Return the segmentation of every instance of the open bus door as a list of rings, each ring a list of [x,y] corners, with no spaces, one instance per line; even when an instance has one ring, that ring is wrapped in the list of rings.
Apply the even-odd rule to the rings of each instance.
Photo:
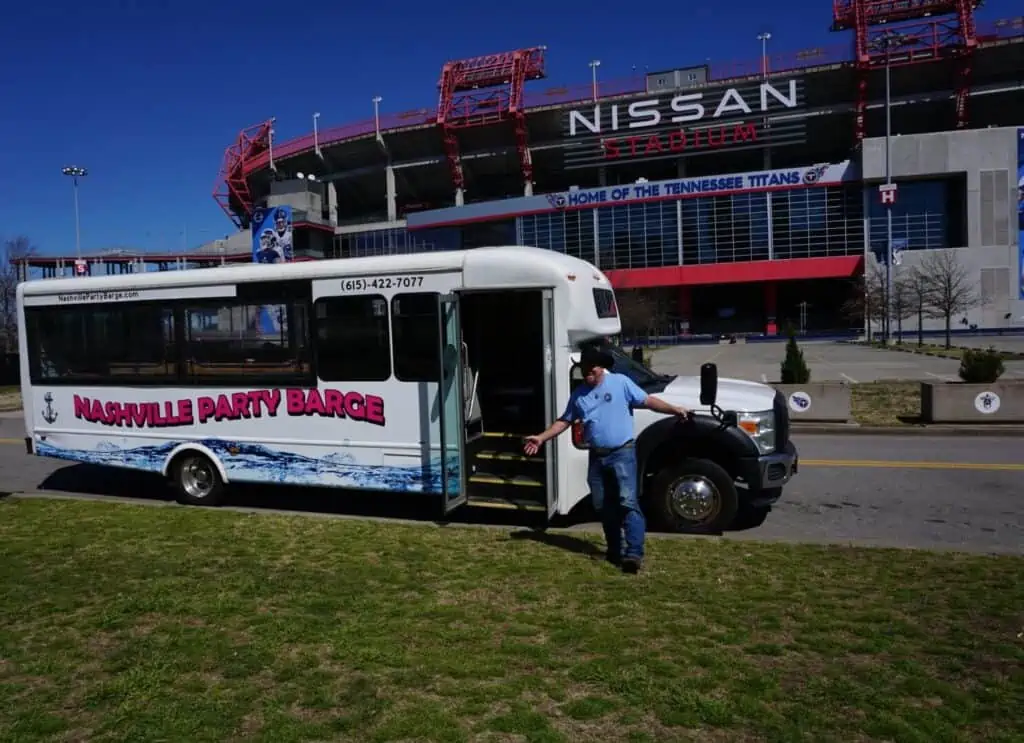
[[[439,426],[440,434],[442,505],[444,516],[464,504],[468,498],[466,485],[464,404],[462,342],[459,297],[455,294],[438,295],[438,302],[440,382],[439,387]]]
[[[556,394],[556,376],[558,372],[554,364],[555,334],[554,291],[546,288],[542,294],[542,322],[544,407],[548,421],[555,421],[562,412]],[[546,463],[546,477],[547,517],[549,521],[554,517],[558,500],[558,459],[556,442],[552,441],[547,448]]]

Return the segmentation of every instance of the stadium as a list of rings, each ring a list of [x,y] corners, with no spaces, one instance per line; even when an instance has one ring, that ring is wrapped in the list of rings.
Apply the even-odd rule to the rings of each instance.
[[[193,251],[178,254],[104,253],[76,262],[73,257],[32,258],[22,269],[49,276],[197,267],[263,259],[274,220],[291,224],[285,260],[314,260],[519,243],[565,252],[596,264],[613,280],[623,306],[645,306],[647,331],[679,336],[719,333],[777,334],[788,322],[806,332],[834,332],[865,324],[847,309],[858,282],[891,244],[899,253],[897,272],[919,265],[922,256],[949,250],[977,290],[978,300],[956,323],[995,330],[1024,324],[1024,201],[1024,19],[976,22],[976,0],[834,0],[831,25],[839,44],[785,55],[767,54],[746,64],[704,62],[621,81],[602,80],[595,61],[590,82],[576,87],[548,87],[544,46],[444,63],[440,72],[437,110],[414,110],[321,130],[291,141],[274,141],[274,119],[245,129],[226,150],[213,195],[238,232]]]

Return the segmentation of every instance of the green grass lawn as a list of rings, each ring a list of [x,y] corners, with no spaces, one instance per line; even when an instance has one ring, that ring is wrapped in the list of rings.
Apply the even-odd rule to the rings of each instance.
[[[878,381],[880,382],[859,383],[851,385],[851,414],[854,421],[863,425],[874,426],[898,426],[918,423],[921,415],[921,383],[914,381]]]
[[[92,502],[14,500],[0,503],[0,741],[20,741],[528,741],[534,743],[648,741],[922,741],[1020,741],[1024,735],[1024,559],[919,552],[787,546],[707,540],[653,540],[646,573],[630,577],[578,552],[493,529],[447,528]]]

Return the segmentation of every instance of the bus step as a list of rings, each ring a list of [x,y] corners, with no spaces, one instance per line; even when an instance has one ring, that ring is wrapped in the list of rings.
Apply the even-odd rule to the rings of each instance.
[[[483,460],[493,460],[523,462],[545,463],[544,456],[529,456],[520,453],[491,450],[481,450],[475,454],[475,458]]]
[[[517,439],[521,441],[526,438],[526,434],[512,433],[491,431],[487,431],[482,434],[484,438],[491,439]]]
[[[527,500],[482,496],[470,496],[467,501],[467,505],[471,507],[477,507],[534,512],[542,512],[546,511],[546,505],[535,500]]]
[[[468,477],[468,481],[475,484],[506,485],[519,487],[540,488],[544,488],[544,484],[540,479],[518,475],[505,477],[489,473],[481,472]]]

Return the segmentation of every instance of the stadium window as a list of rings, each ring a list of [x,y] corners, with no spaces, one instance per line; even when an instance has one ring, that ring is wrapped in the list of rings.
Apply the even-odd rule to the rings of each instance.
[[[238,285],[236,298],[228,300],[184,300],[182,311],[185,377],[189,383],[202,386],[273,385],[306,385],[314,383],[309,348],[308,314],[310,284],[306,282],[260,282]]]
[[[26,312],[27,340],[30,351],[30,378],[34,384],[131,385],[176,383],[178,373],[178,358],[173,310],[167,306],[148,303],[126,303],[88,306],[28,308]]]
[[[440,365],[439,352],[439,325],[436,293],[411,293],[396,295],[392,300],[391,308],[393,336],[395,378],[405,382],[417,382],[438,381]]]
[[[391,377],[390,336],[388,322],[387,300],[379,294],[321,298],[314,302],[317,375],[322,381],[331,382],[384,381]]]

